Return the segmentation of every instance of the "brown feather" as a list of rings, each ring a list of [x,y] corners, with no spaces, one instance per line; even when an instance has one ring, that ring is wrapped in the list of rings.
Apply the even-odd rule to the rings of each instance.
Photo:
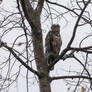
[[[54,24],[54,25],[52,25],[52,27],[51,27],[51,31],[48,32],[47,36],[46,36],[46,39],[45,39],[45,54],[48,62],[48,64],[51,64],[51,62],[53,63],[53,62],[59,54],[62,43],[61,36],[60,36],[60,26],[59,25],[56,25]],[[53,55],[54,59],[53,61],[50,61],[50,62],[48,60],[50,60],[49,58],[50,54]],[[51,58],[52,56],[50,57]],[[51,60],[52,60],[52,59]]]

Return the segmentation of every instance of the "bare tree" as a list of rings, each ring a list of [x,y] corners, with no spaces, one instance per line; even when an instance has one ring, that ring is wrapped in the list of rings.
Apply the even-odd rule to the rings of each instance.
[[[90,6],[92,9],[92,0],[71,0],[69,1],[71,6],[65,6],[61,3],[57,3],[62,1],[61,0],[56,2],[48,0],[16,0],[17,6],[17,12],[11,12],[3,10],[3,11],[7,13],[7,16],[3,16],[3,14],[1,14],[3,17],[0,27],[1,29],[1,36],[0,45],[1,51],[8,52],[8,53],[7,57],[3,58],[2,62],[0,64],[0,68],[4,73],[3,69],[7,69],[5,68],[8,67],[7,72],[5,78],[1,73],[0,78],[2,80],[0,90],[2,90],[8,87],[14,82],[17,80],[20,74],[21,68],[23,65],[27,70],[26,76],[27,92],[29,92],[29,85],[28,87],[29,79],[29,73],[33,73],[36,77],[38,81],[40,90],[40,92],[51,92],[51,82],[55,80],[65,79],[66,83],[72,87],[74,88],[72,92],[77,92],[79,86],[82,88],[83,83],[87,84],[87,89],[86,87],[87,92],[92,90],[92,79],[90,70],[92,65],[92,58],[91,60],[92,54],[92,44],[88,44],[86,43],[90,43],[89,40],[92,36],[90,31],[90,35],[86,35],[86,36],[79,40],[78,46],[74,45],[73,46],[76,37],[77,31],[81,30],[85,30],[84,29],[80,27],[89,27],[88,31],[89,30],[91,29],[92,25],[92,19],[91,15]],[[56,58],[52,64],[48,66],[47,62],[45,58],[44,47],[43,40],[44,42],[43,35],[44,35],[42,27],[45,24],[46,20],[50,20],[51,23],[50,26],[52,25],[55,19],[61,21],[62,21],[63,18],[66,23],[65,27],[69,26],[68,17],[66,16],[71,16],[69,17],[76,20],[74,20],[74,24],[72,27],[71,33],[71,37],[68,41],[68,42],[61,52],[59,56]],[[74,72],[70,69],[69,71],[64,70],[67,72],[67,76],[62,75],[57,77],[53,76],[51,78],[50,73],[50,69],[54,66],[60,61],[68,61],[69,59],[79,63],[83,68],[81,71],[77,71],[77,68]],[[13,34],[12,33],[15,29],[19,31],[21,33],[17,35],[17,37],[11,39],[14,39],[12,43],[7,42],[3,39],[8,35],[9,37],[9,33]],[[13,67],[15,67],[15,62],[20,62],[17,67],[19,68],[17,72],[14,74],[12,74]],[[36,68],[30,64],[34,63],[32,62],[35,62]],[[61,11],[60,11],[54,8],[56,7],[61,9]],[[22,51],[17,49],[19,48],[17,47],[21,47]],[[86,41],[85,45],[82,44]],[[12,78],[15,76],[15,79]],[[70,89],[71,88],[67,89],[70,90]],[[77,75],[74,74],[76,73]]]

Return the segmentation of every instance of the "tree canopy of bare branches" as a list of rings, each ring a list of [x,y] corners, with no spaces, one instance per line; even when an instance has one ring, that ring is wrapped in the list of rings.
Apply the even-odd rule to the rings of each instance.
[[[8,9],[4,9],[0,7],[0,11],[3,10],[0,13],[0,17],[2,17],[0,20],[0,73],[0,89],[1,91],[11,87],[9,86],[16,82],[21,75],[21,73],[25,73],[22,71],[26,71],[26,74],[24,75],[26,79],[26,92],[30,92],[29,87],[30,76],[33,76],[38,83],[39,88],[39,92],[52,92],[52,90],[51,83],[56,80],[64,80],[67,85],[69,85],[68,91],[77,92],[81,92],[80,88],[82,89],[85,87],[86,92],[91,92],[92,90],[92,59],[92,40],[91,42],[92,36],[91,32],[92,28],[92,0],[72,0],[66,1],[62,0],[16,0],[15,11],[8,11]],[[50,29],[50,27],[54,24],[59,24],[61,28],[60,35],[61,33],[62,41],[62,45],[61,50],[59,55],[49,67],[48,65],[45,56],[45,49],[44,45],[45,41],[44,40],[47,33]],[[56,66],[54,70],[50,72],[50,69],[54,66]],[[66,62],[67,64],[67,70],[64,65]],[[55,71],[60,71],[58,76]],[[69,68],[69,66],[73,66],[73,69]],[[75,67],[76,63],[77,64],[79,65]],[[51,74],[54,72],[56,75]],[[66,75],[63,74],[66,73]],[[68,4],[63,4],[66,3]]]

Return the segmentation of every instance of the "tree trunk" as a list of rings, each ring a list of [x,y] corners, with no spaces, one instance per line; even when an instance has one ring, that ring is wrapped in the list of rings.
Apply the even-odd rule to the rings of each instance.
[[[33,41],[34,52],[36,63],[38,72],[40,75],[39,80],[40,92],[51,92],[50,84],[50,80],[49,75],[47,63],[46,63],[44,55],[43,42],[42,35],[42,31],[39,32],[41,33],[36,34],[34,32],[32,36],[33,38],[32,37]]]
[[[39,82],[40,92],[51,92],[50,81],[49,73],[48,70],[48,66],[45,60],[44,52],[43,43],[42,32],[41,28],[40,17],[42,9],[42,8],[44,1],[45,0],[39,0],[38,6],[36,11],[33,9],[29,1],[30,0],[20,0],[22,8],[24,12],[26,18],[28,22],[29,23],[32,30],[31,29],[32,33],[32,38],[34,51],[34,55],[37,68],[37,70],[39,74],[38,79],[39,77]]]

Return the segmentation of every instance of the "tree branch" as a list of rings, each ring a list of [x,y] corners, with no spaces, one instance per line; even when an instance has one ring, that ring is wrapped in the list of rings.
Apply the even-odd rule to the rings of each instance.
[[[60,59],[63,59],[63,56],[67,53],[65,52],[69,51],[69,48],[68,47],[64,49],[61,53],[54,61],[49,67],[50,70]]]
[[[36,36],[40,34],[38,33],[41,33],[42,29],[41,31],[40,17],[40,13],[41,13],[44,1],[45,0],[40,0],[38,5],[40,5],[38,7],[40,8],[36,11],[34,10],[29,1],[30,0],[20,0],[22,8],[24,12],[26,18],[32,29],[32,31],[31,29],[32,33],[36,35]],[[38,14],[38,12],[39,12],[39,13]]]
[[[89,49],[92,49],[92,46],[87,47],[81,48],[70,47],[70,50],[79,51],[85,52],[91,54],[92,54],[92,51]]]
[[[1,42],[0,45],[0,47],[4,47],[9,50],[16,59],[25,67],[33,73],[37,75],[39,78],[40,76],[38,72],[34,70],[30,67],[20,58],[19,59],[19,55],[18,57],[17,54],[13,51],[14,50],[5,44],[6,43]]]
[[[35,12],[30,3],[29,0],[20,0],[21,5],[26,18],[28,22],[31,26],[32,28],[36,27],[34,26],[35,24]]]
[[[40,17],[42,10],[44,4],[44,0],[39,0],[38,3],[37,8],[36,6],[36,11],[39,17]]]
[[[78,48],[72,47],[68,47],[64,49],[61,53],[55,60],[49,67],[50,70],[60,59],[65,59],[65,57],[64,57],[63,57],[66,53],[67,51],[71,50],[75,51],[79,51],[87,53],[92,54],[92,51],[89,49],[92,49],[92,46],[87,46],[89,47]],[[74,53],[69,54],[72,55]],[[68,58],[70,57],[66,57],[67,58]]]
[[[85,5],[80,14],[77,20],[76,24],[74,28],[72,37],[71,37],[70,41],[67,46],[70,47],[75,37],[78,25],[81,18],[86,8],[90,2],[90,0],[85,4]]]
[[[65,76],[53,77],[51,78],[51,82],[52,80],[65,79],[72,79],[79,78],[88,79],[92,80],[92,77],[84,76],[80,76],[82,75],[78,76],[73,75],[71,76]]]
[[[72,9],[69,9],[69,8],[63,5],[53,2],[52,2],[48,0],[45,1],[51,4],[56,5],[65,9],[73,13],[78,16],[81,16]],[[91,25],[92,25],[90,22],[90,20],[89,22],[86,18],[82,17],[81,17],[83,20]]]

